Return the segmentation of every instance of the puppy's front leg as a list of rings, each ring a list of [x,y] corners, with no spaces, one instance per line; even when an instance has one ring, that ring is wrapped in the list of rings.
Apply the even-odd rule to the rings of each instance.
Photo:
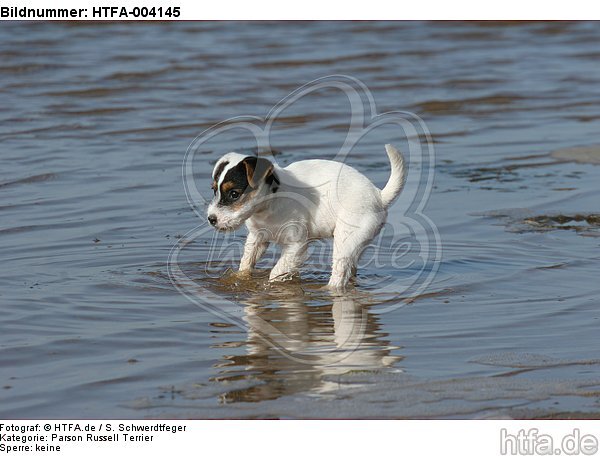
[[[247,237],[242,258],[240,262],[239,271],[242,272],[249,272],[253,269],[260,258],[264,253],[268,247],[269,243],[266,239],[266,237],[257,232],[250,231]]]
[[[307,249],[307,242],[300,242],[296,243],[283,245],[281,256],[270,274],[269,281],[275,281],[284,280],[299,270],[303,263],[304,262]]]

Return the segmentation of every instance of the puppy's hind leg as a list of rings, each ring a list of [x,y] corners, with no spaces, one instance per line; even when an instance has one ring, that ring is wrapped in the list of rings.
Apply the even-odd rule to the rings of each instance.
[[[356,225],[351,225],[346,223],[342,223],[337,226],[334,232],[332,272],[327,288],[337,291],[344,291],[346,288],[351,277],[356,274],[357,264],[364,250],[378,233],[381,228],[381,220],[377,217],[367,215],[356,221]]]

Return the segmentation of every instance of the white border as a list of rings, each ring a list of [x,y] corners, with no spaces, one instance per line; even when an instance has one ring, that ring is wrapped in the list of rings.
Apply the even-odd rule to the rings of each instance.
[[[302,2],[284,2],[280,0],[256,0],[252,1],[234,0],[217,2],[190,0],[88,0],[84,1],[64,0],[60,1],[38,0],[29,1],[19,0],[2,1],[1,6],[39,8],[89,8],[102,6],[149,7],[181,7],[181,15],[174,20],[367,20],[560,20],[583,20],[600,19],[600,3],[587,0],[572,0],[568,2],[555,0],[537,1],[508,0],[492,2],[469,0],[425,0],[406,2],[395,2],[388,0],[372,0],[368,1],[346,0],[342,2],[324,2],[320,0],[306,0]],[[89,17],[83,20],[101,20]],[[145,20],[161,20],[158,18],[148,18]],[[135,18],[119,20],[136,20]]]
[[[119,442],[75,442],[59,443],[61,451],[48,454],[72,455],[151,456],[177,455],[270,456],[289,455],[293,456],[334,455],[350,456],[383,455],[450,455],[473,456],[509,454],[532,455],[544,454],[538,445],[541,434],[551,438],[553,443],[553,455],[582,454],[599,454],[597,449],[600,432],[596,421],[511,421],[491,420],[469,421],[458,420],[450,421],[388,421],[377,420],[319,421],[196,421],[184,420],[162,421],[120,421],[115,420],[75,421],[0,421],[4,424],[48,426],[49,432],[36,432],[50,437],[57,423],[67,426],[77,424],[83,428],[87,425],[96,427],[95,435],[113,435],[119,424],[185,426],[185,431],[176,433],[164,432],[127,432],[130,434],[152,436],[152,442],[124,442],[122,436]],[[575,434],[581,441],[585,436],[596,441],[596,451],[566,452],[562,450],[565,439],[572,441]],[[512,444],[502,444],[502,436],[509,434],[512,440],[520,434],[522,443],[527,435],[538,440],[535,445],[525,444],[520,450]],[[62,435],[84,435],[88,433],[65,430]],[[35,451],[9,453],[14,455],[41,454]],[[112,431],[106,431],[107,424],[112,425]],[[99,425],[103,426],[102,431],[97,431]],[[28,431],[26,435],[37,434]]]

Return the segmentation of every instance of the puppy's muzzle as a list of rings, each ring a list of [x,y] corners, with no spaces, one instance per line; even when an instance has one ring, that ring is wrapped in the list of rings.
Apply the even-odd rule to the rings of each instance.
[[[207,218],[209,222],[212,226],[215,226],[217,223],[217,217],[214,215],[209,215]]]

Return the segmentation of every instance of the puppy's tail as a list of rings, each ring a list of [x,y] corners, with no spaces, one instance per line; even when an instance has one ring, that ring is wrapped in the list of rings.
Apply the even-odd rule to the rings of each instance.
[[[391,204],[401,192],[404,186],[406,178],[406,171],[403,156],[395,147],[386,143],[385,148],[391,164],[391,175],[386,185],[381,191],[381,196],[383,203],[386,208],[390,206]]]

